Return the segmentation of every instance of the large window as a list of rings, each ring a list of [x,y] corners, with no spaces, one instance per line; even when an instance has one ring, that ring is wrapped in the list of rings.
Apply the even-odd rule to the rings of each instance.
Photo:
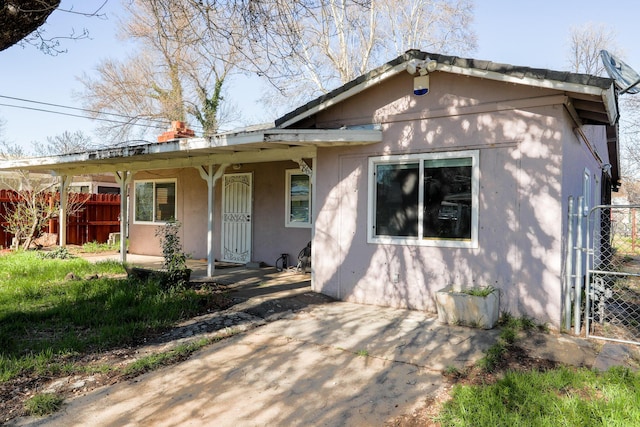
[[[369,242],[454,247],[477,247],[478,199],[478,151],[448,152],[401,156],[387,156],[371,158],[369,162]]]
[[[299,170],[287,170],[286,173],[285,216],[285,225],[288,227],[311,227],[311,177]]]
[[[139,223],[150,222],[148,223],[165,222],[172,219],[177,219],[176,204],[176,180],[147,180],[145,181],[135,181],[134,186],[134,222]]]

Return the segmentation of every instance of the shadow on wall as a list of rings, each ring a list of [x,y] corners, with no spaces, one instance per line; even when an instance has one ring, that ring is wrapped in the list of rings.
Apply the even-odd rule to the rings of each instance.
[[[393,140],[392,135],[400,135],[399,140],[374,153],[370,148],[337,150],[339,159],[331,176],[335,176],[334,188],[327,189],[328,199],[318,201],[322,206],[315,238],[324,250],[337,255],[333,257],[317,257],[321,271],[332,271],[331,276],[321,278],[326,287],[321,290],[337,298],[355,302],[411,308],[435,312],[435,292],[448,285],[477,286],[491,285],[501,290],[501,309],[517,316],[527,315],[541,321],[560,325],[562,265],[561,132],[555,131],[561,127],[551,106],[536,109],[451,117],[442,119],[390,124],[385,127],[385,141]],[[398,154],[407,153],[408,141],[417,139],[416,135],[427,143],[423,148],[413,148],[413,153],[449,150],[480,150],[478,247],[473,249],[367,244],[368,157],[388,153]]]

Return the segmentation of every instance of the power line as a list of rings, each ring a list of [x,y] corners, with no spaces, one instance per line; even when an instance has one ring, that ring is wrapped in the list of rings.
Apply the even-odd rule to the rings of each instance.
[[[135,123],[131,123],[112,119],[100,118],[92,118],[82,115],[63,112],[59,111],[49,110],[32,107],[23,106],[0,103],[0,107],[1,106],[16,108],[49,113],[61,115],[70,117],[74,117],[107,122],[119,124],[128,124],[130,125],[147,127],[152,128],[163,129],[167,126],[154,125]],[[72,108],[71,106],[66,108]]]
[[[48,106],[53,107],[73,110],[88,113],[109,115],[129,119],[135,119],[130,116],[117,113],[108,113],[100,111],[76,107],[67,106],[59,104],[51,103],[40,101],[36,101],[23,98],[13,97],[4,95],[0,95],[0,98],[10,99],[10,100]],[[160,124],[166,125],[166,121],[162,121],[160,120],[147,118],[146,120],[153,122],[157,122]],[[46,110],[42,109],[37,111],[49,112],[54,113],[60,113],[50,110]],[[19,108],[23,108],[30,109],[26,107],[17,106],[13,105],[5,105]],[[74,117],[83,117],[88,118],[85,116],[76,116]]]
[[[10,104],[0,104],[0,105],[8,107],[18,108],[49,113],[101,121],[119,124],[126,124],[145,127],[162,129],[166,128],[168,121],[158,120],[160,119],[142,118],[142,119],[118,113],[113,113],[96,110],[74,107],[58,104],[32,100],[23,98],[0,95],[0,98],[9,99],[14,101],[30,103],[52,107],[72,110],[87,113],[119,117],[129,120],[145,120],[153,123],[157,123],[157,125],[150,125],[135,123],[131,123],[128,121],[121,121],[110,119],[93,117],[61,112],[53,110],[35,108]],[[199,128],[203,127],[197,125],[191,127]]]

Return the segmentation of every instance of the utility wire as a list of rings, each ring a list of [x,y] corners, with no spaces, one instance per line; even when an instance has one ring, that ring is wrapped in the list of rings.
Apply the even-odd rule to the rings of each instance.
[[[43,112],[62,115],[71,117],[75,117],[94,120],[102,121],[111,123],[122,124],[127,124],[152,128],[163,129],[167,126],[165,126],[146,124],[135,123],[135,124],[124,121],[102,118],[92,118],[82,115],[63,112],[51,110],[42,109],[33,107],[22,106],[0,103],[0,106],[2,106]],[[66,108],[72,108],[71,106]]]
[[[8,104],[0,104],[3,106],[57,114],[73,117],[76,117],[102,121],[119,124],[127,124],[146,127],[163,129],[167,126],[167,121],[163,121],[158,119],[146,118],[141,119],[151,122],[157,123],[159,125],[146,125],[137,123],[133,124],[127,121],[119,121],[111,119],[96,118],[44,109]],[[124,118],[130,120],[140,120],[140,119],[123,114],[106,112],[76,107],[67,106],[59,104],[31,100],[23,98],[0,95],[0,98],[46,106],[66,109],[101,115],[106,115]],[[199,128],[203,128],[197,125],[191,127]]]
[[[127,118],[132,118],[129,116],[116,113],[104,113],[100,111],[94,110],[75,107],[68,106],[40,101],[36,101],[22,98],[8,96],[4,95],[0,95],[0,98],[10,99],[11,100],[49,106],[79,111],[91,113],[102,114],[107,114],[115,116]]]

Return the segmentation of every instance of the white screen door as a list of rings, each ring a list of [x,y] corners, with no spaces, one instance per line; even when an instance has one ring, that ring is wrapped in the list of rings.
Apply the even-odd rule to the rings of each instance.
[[[227,262],[246,263],[251,261],[251,235],[252,228],[251,224],[252,206],[252,173],[240,173],[238,174],[226,174],[223,178],[222,211],[222,260]]]

